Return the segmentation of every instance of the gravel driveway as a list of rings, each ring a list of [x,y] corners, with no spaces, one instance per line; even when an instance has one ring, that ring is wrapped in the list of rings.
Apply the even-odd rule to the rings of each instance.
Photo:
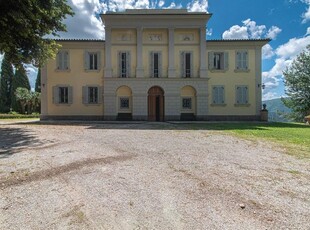
[[[194,130],[184,130],[182,125],[163,123],[117,124],[49,124],[0,124],[0,229],[248,229],[310,229],[310,162],[289,156],[270,144],[243,140],[226,134],[220,131]]]

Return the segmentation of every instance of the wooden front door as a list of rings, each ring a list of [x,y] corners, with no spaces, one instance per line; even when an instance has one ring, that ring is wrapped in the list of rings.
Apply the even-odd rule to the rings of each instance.
[[[156,86],[153,87],[148,90],[148,120],[151,121],[164,121],[164,92],[160,87]]]

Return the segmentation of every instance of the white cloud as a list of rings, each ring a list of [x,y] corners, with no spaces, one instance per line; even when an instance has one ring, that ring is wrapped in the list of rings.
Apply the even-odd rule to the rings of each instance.
[[[242,26],[238,25],[234,25],[227,30],[222,34],[223,39],[258,39],[264,37],[269,37],[275,39],[277,35],[281,32],[280,28],[276,26],[273,26],[267,30],[267,29],[265,25],[259,25],[254,21],[250,19],[247,19],[241,22],[244,24]]]
[[[276,39],[277,35],[282,31],[279,27],[275,26],[273,26],[268,30],[267,35],[267,37],[272,39]]]
[[[291,39],[286,43],[282,45],[277,48],[276,53],[279,57],[282,57],[288,59],[295,59],[296,55],[297,55],[304,49],[305,49],[308,44],[310,44],[310,36],[305,36],[307,37],[297,38],[293,38]]]
[[[267,45],[264,45],[262,49],[262,53],[263,59],[269,59],[274,56],[275,53],[273,49],[270,44],[265,44]]]
[[[208,0],[194,0],[187,4],[187,9],[191,12],[208,12]]]
[[[310,27],[309,28],[308,26],[307,31],[305,35],[305,36],[310,35]]]
[[[298,38],[294,38],[290,39],[287,43],[280,45],[274,52],[276,56],[275,63],[273,67],[268,71],[262,73],[263,78],[263,82],[265,83],[267,91],[265,92],[272,92],[267,90],[270,90],[275,89],[279,86],[280,82],[283,82],[283,72],[286,68],[290,66],[294,59],[296,59],[297,55],[301,53],[306,47],[310,42],[310,36],[305,36],[307,37]]]
[[[165,3],[163,0],[160,0],[158,4],[159,7],[163,7]]]
[[[303,24],[308,22],[310,19],[310,1],[308,0],[306,0],[302,1],[308,5],[307,11],[304,13],[302,15],[303,20],[302,21]]]
[[[235,25],[228,30],[224,31],[223,36],[222,34],[223,39],[248,39],[249,37],[247,27],[243,26]]]

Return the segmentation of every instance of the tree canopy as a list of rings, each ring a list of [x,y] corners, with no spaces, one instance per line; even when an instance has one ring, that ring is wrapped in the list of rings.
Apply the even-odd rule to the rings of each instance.
[[[310,45],[308,45],[306,49],[301,53],[297,57],[287,69],[283,73],[284,77],[284,81],[286,88],[286,93],[288,97],[283,99],[284,104],[288,107],[292,109],[293,113],[292,114],[294,119],[297,120],[302,121],[306,115],[310,115]]]
[[[13,75],[14,75],[13,71],[13,67],[9,60],[7,55],[5,53],[2,63],[1,67],[0,84],[0,112],[6,112],[10,111],[11,105],[11,98]]]
[[[20,63],[32,63],[38,65],[42,65],[49,58],[53,58],[57,50],[58,46],[54,40],[44,38],[44,36],[49,35],[57,36],[57,32],[67,30],[63,21],[68,15],[73,15],[73,11],[67,4],[67,0],[0,0],[1,17],[0,18],[0,52],[7,54],[8,59],[12,64],[17,65]]]

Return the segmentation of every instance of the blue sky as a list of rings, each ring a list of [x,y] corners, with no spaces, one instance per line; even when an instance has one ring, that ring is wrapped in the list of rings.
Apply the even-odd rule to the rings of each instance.
[[[310,42],[310,0],[233,0],[192,0],[188,1],[180,0],[107,0],[68,0],[69,5],[71,5],[76,15],[65,20],[69,32],[60,34],[61,38],[104,38],[104,28],[98,15],[100,13],[104,13],[108,10],[113,11],[122,11],[127,8],[186,8],[190,11],[201,11],[208,12],[213,14],[207,26],[207,39],[264,38],[269,37],[273,40],[263,48],[263,81],[266,87],[263,93],[263,99],[271,99],[280,97],[285,95],[282,72]],[[37,70],[28,65],[28,74],[32,85],[34,85]]]

